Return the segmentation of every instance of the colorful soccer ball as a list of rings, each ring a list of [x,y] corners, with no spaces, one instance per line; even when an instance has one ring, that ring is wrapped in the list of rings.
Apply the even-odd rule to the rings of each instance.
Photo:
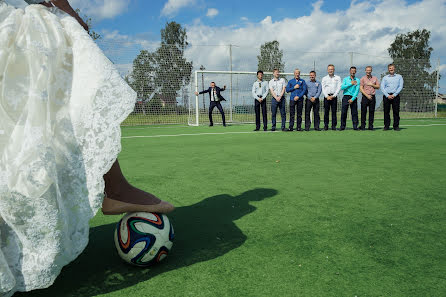
[[[131,264],[139,266],[148,266],[159,262],[166,258],[173,244],[174,232],[173,227],[166,215],[162,214],[142,212],[133,212],[125,215],[119,222],[115,230],[115,245],[120,256],[123,260]]]

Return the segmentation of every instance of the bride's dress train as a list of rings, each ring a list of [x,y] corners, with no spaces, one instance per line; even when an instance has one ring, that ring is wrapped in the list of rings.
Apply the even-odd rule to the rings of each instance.
[[[56,9],[48,9],[41,5],[29,5],[25,10],[11,7],[0,0],[0,296],[12,295],[16,291],[26,291],[47,287],[53,283],[63,266],[74,260],[86,248],[89,231],[89,221],[101,206],[104,188],[103,175],[109,170],[120,151],[120,124],[133,109],[136,97],[135,93],[123,80],[113,65],[105,56],[75,19]]]

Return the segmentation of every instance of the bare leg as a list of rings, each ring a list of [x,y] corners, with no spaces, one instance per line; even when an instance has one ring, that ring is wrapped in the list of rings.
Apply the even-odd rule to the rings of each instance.
[[[154,195],[141,190],[130,185],[123,175],[117,159],[112,167],[106,175],[104,175],[105,189],[106,196],[103,201],[102,210],[104,214],[118,214],[126,212],[142,211],[147,212],[152,212],[167,213],[173,210],[175,208],[170,204],[161,200]]]

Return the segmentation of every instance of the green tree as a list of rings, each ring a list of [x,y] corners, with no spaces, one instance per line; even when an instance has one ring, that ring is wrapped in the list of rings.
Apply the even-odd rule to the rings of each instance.
[[[181,25],[173,21],[174,22],[170,22],[166,23],[166,27],[163,29],[161,29],[161,44],[169,45],[173,45],[177,46],[179,50],[181,50],[183,53],[188,44],[187,40],[187,36],[186,29],[182,28]]]
[[[138,97],[145,101],[152,101],[157,103],[148,104],[149,108],[154,105],[167,111],[175,111],[177,106],[176,98],[179,91],[190,82],[192,67],[192,62],[187,61],[184,56],[184,52],[188,44],[186,30],[179,24],[175,22],[168,22],[163,30],[161,30],[161,43],[159,48],[154,52],[149,52],[143,49],[133,62],[133,69],[129,78],[130,86],[138,93]]]
[[[394,63],[396,68],[396,72],[402,75],[404,80],[404,87],[401,93],[401,109],[408,111],[425,111],[431,109],[435,96],[437,80],[437,71],[431,71],[431,66],[430,59],[433,49],[429,44],[431,32],[425,29],[420,29],[403,34],[398,34],[393,42],[387,50]]]
[[[260,46],[260,55],[257,56],[258,62],[258,69],[267,72],[272,72],[275,68],[279,69],[280,73],[284,71],[284,64],[282,60],[283,56],[283,50],[280,50],[278,41],[275,40],[270,42],[266,42]],[[272,75],[267,75],[269,76],[265,76],[265,79],[270,79]]]
[[[88,26],[89,28],[89,34],[93,40],[96,40],[101,38],[101,35],[96,32],[92,30],[92,19],[86,15],[81,16],[81,12],[80,9],[75,9],[76,13],[81,17]]]

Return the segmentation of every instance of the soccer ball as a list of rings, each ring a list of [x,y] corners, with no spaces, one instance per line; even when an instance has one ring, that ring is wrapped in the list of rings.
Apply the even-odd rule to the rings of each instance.
[[[114,240],[118,253],[123,260],[131,264],[138,266],[148,266],[159,262],[166,258],[173,244],[174,232],[173,227],[166,215],[162,214],[142,212],[127,213],[119,222],[115,230]]]

